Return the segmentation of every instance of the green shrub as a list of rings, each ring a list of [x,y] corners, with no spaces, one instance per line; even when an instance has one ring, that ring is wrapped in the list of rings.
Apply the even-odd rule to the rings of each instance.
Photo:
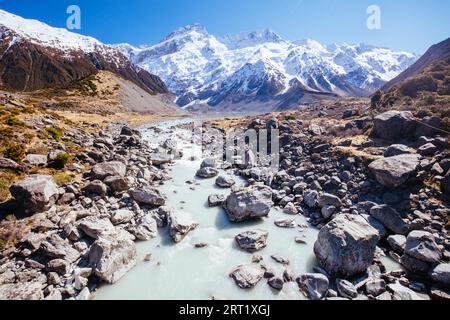
[[[4,157],[8,158],[17,162],[21,162],[24,159],[25,155],[25,149],[22,145],[11,143],[7,143],[1,148],[0,153],[2,153]]]
[[[71,159],[71,157],[69,154],[65,153],[58,153],[54,161],[53,162],[53,166],[57,169],[63,169],[68,164]]]
[[[23,122],[19,119],[13,116],[9,116],[5,121],[6,124],[10,126],[20,127],[24,127],[25,126],[24,122]]]
[[[62,186],[67,184],[73,181],[74,177],[74,175],[73,173],[61,172],[53,175],[53,178],[55,182],[58,186]]]
[[[51,128],[46,128],[46,130],[50,137],[52,137],[54,140],[59,141],[62,139],[64,133],[62,128],[56,127],[49,127]]]

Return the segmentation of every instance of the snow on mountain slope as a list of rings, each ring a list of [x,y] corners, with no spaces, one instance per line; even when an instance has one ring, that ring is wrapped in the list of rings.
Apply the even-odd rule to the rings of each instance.
[[[203,26],[194,24],[176,30],[159,43],[136,48],[126,44],[115,46],[138,65],[150,72],[159,75],[178,97],[177,103],[182,107],[194,103],[207,103],[214,106],[226,101],[236,101],[243,97],[276,97],[289,91],[291,84],[299,82],[306,90],[356,96],[368,95],[396,76],[416,61],[417,55],[405,52],[395,52],[388,49],[377,48],[361,44],[355,45],[331,45],[326,47],[312,39],[293,42],[283,40],[279,35],[269,30],[219,37],[209,34]]]
[[[112,72],[126,80],[131,81],[149,94],[169,93],[162,80],[132,63],[129,58],[120,51],[91,37],[81,35],[59,28],[55,28],[36,20],[25,19],[0,9],[0,87],[11,90],[26,91],[32,91],[47,88],[62,87],[85,78],[102,70]]]
[[[100,49],[107,51],[113,51],[110,47],[103,44],[99,41],[91,37],[81,35],[74,33],[62,28],[57,28],[51,27],[39,21],[30,19],[26,19],[16,15],[12,14],[0,9],[0,25],[14,31],[19,36],[25,38],[31,42],[41,45],[58,49],[64,51],[82,51],[86,53],[94,52]]]

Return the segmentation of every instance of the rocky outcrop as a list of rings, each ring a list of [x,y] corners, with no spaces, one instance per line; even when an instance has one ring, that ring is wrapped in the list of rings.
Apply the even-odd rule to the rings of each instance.
[[[344,215],[339,215],[320,230],[318,239],[314,247],[314,251],[319,263],[329,274],[348,277],[364,272],[372,263],[374,258],[376,245],[379,239],[377,230],[370,226],[366,220],[360,216]]]
[[[420,163],[420,156],[416,154],[406,154],[393,157],[385,158],[377,160],[373,162],[369,165],[369,168],[375,176],[378,182],[383,185],[390,188],[397,188],[405,183],[417,173],[417,169]]]
[[[237,222],[258,218],[264,217],[268,215],[273,204],[272,199],[272,193],[270,188],[261,186],[246,188],[234,192],[229,196],[227,198],[223,205],[230,221]]]
[[[57,187],[52,177],[45,175],[32,175],[12,185],[10,189],[11,194],[26,213],[31,214],[47,210],[58,200],[59,192]]]

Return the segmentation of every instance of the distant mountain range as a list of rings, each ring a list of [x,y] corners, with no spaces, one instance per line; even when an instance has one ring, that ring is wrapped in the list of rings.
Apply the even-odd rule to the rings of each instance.
[[[11,90],[20,91],[29,91],[58,86],[64,86],[87,77],[101,70],[113,72],[124,79],[129,80],[151,94],[165,93],[169,92],[163,81],[158,77],[134,65],[128,58],[115,48],[104,44],[93,38],[80,35],[68,31],[64,29],[54,28],[35,20],[25,19],[2,10],[0,10],[0,87]]]
[[[16,91],[31,91],[46,88],[66,86],[101,71],[108,71],[137,85],[151,95],[175,93],[177,105],[188,110],[205,107],[213,110],[245,112],[250,111],[262,112],[287,109],[323,98],[334,98],[338,96],[366,96],[381,88],[413,64],[419,58],[415,54],[374,47],[361,44],[354,45],[336,44],[325,46],[313,40],[286,41],[271,30],[219,37],[209,34],[203,26],[196,24],[177,29],[157,44],[135,47],[128,44],[106,45],[96,39],[49,26],[39,21],[25,19],[0,9],[0,88]]]
[[[265,108],[275,110],[286,109],[311,100],[341,96],[367,96],[379,89],[414,63],[419,57],[413,53],[401,52],[360,44],[355,45],[337,44],[326,46],[312,40],[306,40],[293,42],[284,40],[271,30],[219,37],[209,34],[203,26],[194,24],[179,29],[170,34],[158,44],[135,47],[128,44],[120,44],[115,46],[140,67],[161,77],[172,92],[178,96],[177,105],[187,108],[201,104],[220,109],[232,109],[236,110]]]

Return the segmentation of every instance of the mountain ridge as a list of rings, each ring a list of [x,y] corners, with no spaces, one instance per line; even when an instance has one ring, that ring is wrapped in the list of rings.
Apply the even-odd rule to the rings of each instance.
[[[301,83],[308,92],[333,94],[343,96],[367,96],[377,90],[416,61],[417,55],[406,52],[395,52],[388,49],[361,44],[351,45],[342,45],[336,44],[325,46],[313,40],[287,41],[269,29],[219,37],[209,34],[204,26],[193,24],[178,29],[170,34],[157,44],[136,47],[128,44],[114,45],[135,63],[144,69],[161,77],[172,92],[178,96],[177,102],[179,106],[186,108],[193,104],[206,104],[219,107],[224,102],[239,101],[253,97],[257,100],[261,98],[268,99],[270,95],[260,95],[267,83],[259,80],[259,86],[247,86],[256,82],[251,80],[273,78],[273,73],[278,74],[276,83],[272,82],[274,91],[271,98],[277,100],[291,89],[290,81],[296,79]],[[255,73],[243,73],[243,66],[255,70]],[[293,107],[303,101],[301,99],[291,103]],[[225,95],[218,90],[227,91],[231,95]],[[265,64],[264,68],[258,67],[261,63]],[[277,109],[276,102],[273,109]]]

